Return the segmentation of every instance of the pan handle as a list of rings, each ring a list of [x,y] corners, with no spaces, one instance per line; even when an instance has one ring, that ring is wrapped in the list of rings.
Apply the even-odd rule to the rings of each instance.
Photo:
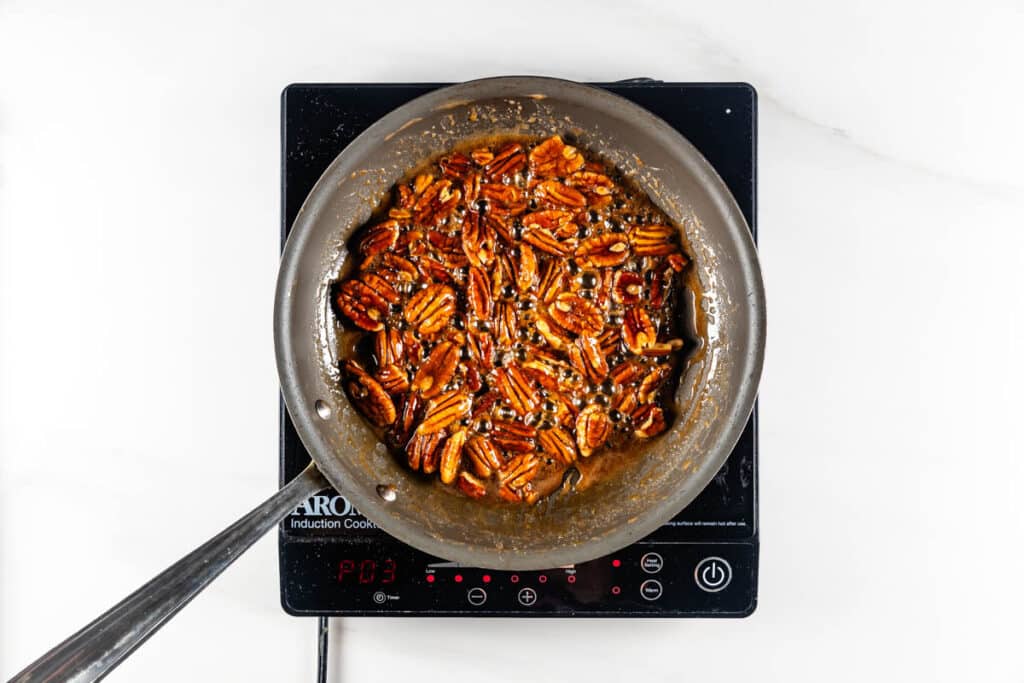
[[[70,682],[85,683],[103,678],[201,591],[256,541],[305,500],[329,484],[312,462],[306,469],[274,495],[219,534],[171,566],[92,622],[45,654],[11,679],[10,683]]]

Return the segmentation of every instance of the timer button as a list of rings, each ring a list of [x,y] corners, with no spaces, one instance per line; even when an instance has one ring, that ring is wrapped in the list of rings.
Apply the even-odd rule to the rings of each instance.
[[[643,555],[640,562],[641,569],[646,573],[651,574],[655,574],[661,571],[663,567],[663,557],[659,554],[654,552],[650,552]]]
[[[470,604],[474,606],[481,606],[487,601],[487,593],[482,587],[474,587],[467,592],[467,599]]]
[[[663,590],[662,584],[658,580],[650,579],[643,582],[640,587],[640,593],[643,598],[648,601],[653,601],[657,600],[662,596]]]
[[[713,593],[721,591],[731,582],[732,570],[728,562],[721,557],[707,557],[696,566],[694,574],[697,586],[706,592]]]

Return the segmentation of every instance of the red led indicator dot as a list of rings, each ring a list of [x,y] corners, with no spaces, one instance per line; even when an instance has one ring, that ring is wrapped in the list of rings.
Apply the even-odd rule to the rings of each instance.
[[[611,590],[612,595],[619,595],[621,592],[621,588],[618,586],[613,586]]]
[[[457,583],[461,583],[463,580],[463,578],[461,574],[456,574],[454,577],[454,581]]]
[[[568,584],[574,584],[576,581],[576,576],[574,575],[568,575],[567,580]]]
[[[546,575],[540,575],[538,578],[538,582],[542,584],[547,582],[548,578]]]
[[[433,583],[435,580],[435,575],[431,574],[427,574],[429,575],[426,575],[426,581],[429,583]]]
[[[612,566],[617,568],[621,566],[621,560],[617,559],[612,560]]]
[[[519,581],[519,576],[517,575],[511,575],[510,578],[510,582],[513,583],[518,583]]]
[[[486,574],[482,576],[482,581],[485,583],[490,583],[491,581],[491,576]]]

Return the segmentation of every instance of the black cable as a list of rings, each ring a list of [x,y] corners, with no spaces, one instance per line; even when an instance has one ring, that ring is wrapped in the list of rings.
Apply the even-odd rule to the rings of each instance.
[[[318,617],[318,655],[317,678],[317,683],[327,683],[328,659],[328,637],[329,621],[328,617]]]

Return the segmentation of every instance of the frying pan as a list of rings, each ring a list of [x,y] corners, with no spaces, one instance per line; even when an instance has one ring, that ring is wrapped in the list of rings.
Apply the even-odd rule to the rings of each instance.
[[[764,295],[756,254],[747,225],[722,180],[696,149],[663,121],[630,102],[602,90],[566,81],[531,76],[483,79],[440,89],[396,109],[365,131],[332,162],[306,199],[285,246],[278,278],[274,319],[277,365],[286,408],[314,462],[275,495],[18,674],[13,681],[96,680],[106,674],[190,600],[255,541],[311,495],[333,484],[370,520],[396,538],[427,553],[474,567],[529,570],[579,563],[611,553],[652,532],[691,502],[726,461],[751,411],[762,366],[765,331]],[[349,259],[348,240],[390,188],[412,168],[469,139],[507,133],[532,136],[571,135],[581,147],[604,157],[637,183],[680,228],[695,270],[694,321],[701,347],[685,369],[675,396],[677,416],[670,430],[623,460],[615,474],[581,490],[554,496],[534,506],[485,506],[410,474],[391,457],[344,397],[338,375],[338,328],[328,300],[330,284],[342,276]]]

